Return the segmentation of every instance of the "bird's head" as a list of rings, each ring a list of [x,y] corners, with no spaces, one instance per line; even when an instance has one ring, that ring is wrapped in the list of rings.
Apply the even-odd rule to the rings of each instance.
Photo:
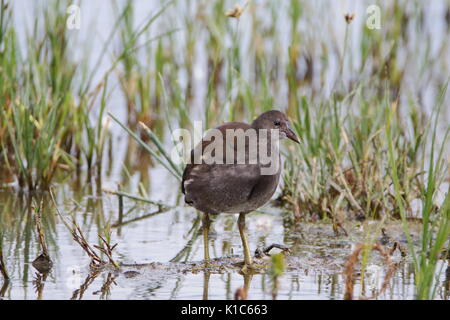
[[[272,110],[265,112],[253,121],[252,127],[256,129],[265,129],[269,130],[274,129],[279,129],[280,139],[288,138],[298,143],[301,143],[293,130],[289,120],[286,115],[282,112],[277,110]]]

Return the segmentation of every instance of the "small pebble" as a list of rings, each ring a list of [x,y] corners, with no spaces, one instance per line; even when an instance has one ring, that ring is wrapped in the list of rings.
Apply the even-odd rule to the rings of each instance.
[[[127,271],[123,273],[126,278],[133,278],[139,275],[140,275],[140,273],[136,271]]]

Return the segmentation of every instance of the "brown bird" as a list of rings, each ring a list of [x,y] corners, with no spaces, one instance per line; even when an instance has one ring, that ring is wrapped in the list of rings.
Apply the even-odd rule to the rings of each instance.
[[[238,225],[244,251],[244,263],[243,272],[252,267],[252,259],[245,230],[245,215],[257,209],[269,201],[278,186],[281,172],[281,164],[278,146],[279,139],[288,138],[298,143],[300,142],[292,129],[289,121],[285,114],[279,111],[271,110],[262,114],[250,124],[239,122],[232,122],[226,123],[207,133],[200,143],[191,152],[191,160],[184,170],[181,187],[185,197],[185,202],[204,213],[203,220],[204,254],[205,262],[208,266],[210,261],[209,255],[208,236],[210,224],[209,214],[215,215],[223,213],[239,214]]]

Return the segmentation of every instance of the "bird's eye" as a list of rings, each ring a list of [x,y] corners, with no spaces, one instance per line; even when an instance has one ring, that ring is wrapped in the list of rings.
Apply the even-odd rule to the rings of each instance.
[[[275,126],[280,126],[281,124],[282,123],[278,120],[274,121],[274,123]]]

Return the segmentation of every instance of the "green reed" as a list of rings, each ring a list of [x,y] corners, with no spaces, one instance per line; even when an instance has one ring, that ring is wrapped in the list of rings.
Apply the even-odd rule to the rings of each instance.
[[[442,257],[448,247],[448,241],[450,234],[450,187],[447,191],[443,203],[437,206],[435,202],[436,194],[441,190],[442,179],[448,171],[449,165],[444,156],[445,148],[450,130],[448,126],[440,144],[437,139],[439,119],[443,98],[447,90],[447,85],[442,91],[434,113],[434,119],[431,125],[429,135],[431,139],[429,146],[429,159],[422,164],[428,175],[423,178],[424,183],[420,196],[422,207],[421,213],[422,225],[420,250],[418,253],[410,236],[405,201],[405,188],[399,177],[398,151],[394,147],[392,141],[392,129],[395,117],[395,110],[388,105],[386,107],[388,114],[386,130],[386,134],[389,146],[389,170],[392,178],[395,191],[395,195],[408,244],[409,253],[413,258],[415,270],[416,294],[417,299],[433,299],[435,294],[435,282],[437,263]]]
[[[4,162],[17,177],[19,186],[31,190],[39,188],[48,188],[56,173],[58,167],[69,168],[73,165],[73,160],[69,154],[75,129],[73,125],[76,112],[73,90],[76,66],[71,60],[69,43],[66,32],[65,6],[58,0],[53,9],[42,9],[43,22],[36,20],[34,24],[34,29],[27,36],[26,53],[23,57],[17,54],[20,50],[12,24],[3,27],[7,36],[2,39],[8,42],[5,47],[15,50],[14,54],[2,56],[2,67],[7,66],[5,76],[8,80],[8,84],[2,88],[8,91],[3,95],[7,100],[1,111],[2,127],[1,143]]]

